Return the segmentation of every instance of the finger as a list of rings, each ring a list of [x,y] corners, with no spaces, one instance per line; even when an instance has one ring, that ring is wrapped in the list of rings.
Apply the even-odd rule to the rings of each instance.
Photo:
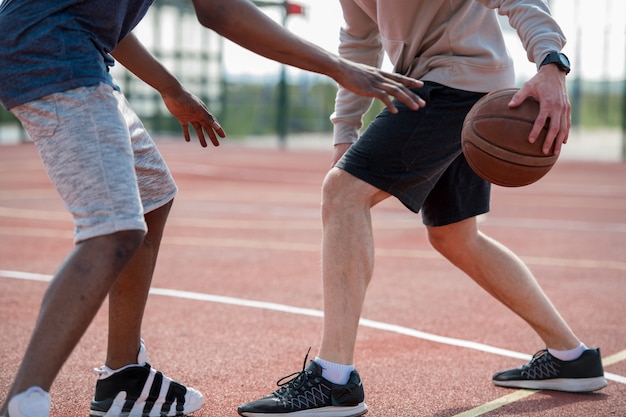
[[[563,141],[559,135],[554,142],[554,146],[553,155],[557,156],[560,154],[563,142]],[[550,148],[546,149],[548,150],[544,149],[541,150],[545,153],[543,154],[547,154],[550,152]]]
[[[214,130],[221,138],[225,138],[226,137],[226,133],[225,132],[220,125],[217,129],[214,129]]]
[[[555,141],[554,150],[554,155],[558,156],[562,149],[562,145],[566,144],[568,139],[569,131],[569,118],[566,118],[565,123],[561,122],[560,128],[558,134]]]
[[[395,89],[388,93],[408,106],[411,110],[418,110],[426,105],[425,101],[420,97],[414,93],[410,90],[400,89]]]
[[[212,119],[209,123],[209,129],[213,131],[218,134],[221,138],[225,138],[226,134],[222,127],[216,119]]]
[[[381,87],[385,92],[387,96],[392,96],[405,104],[413,110],[417,110],[420,108],[425,106],[425,102],[416,94],[407,88],[402,86],[391,85],[387,83]]]
[[[382,102],[392,114],[398,114],[398,109],[393,103],[391,96],[397,95],[399,89],[386,83],[377,83],[376,87],[372,86],[373,92],[373,96]]]
[[[211,141],[214,146],[219,146],[219,140],[218,140],[214,130],[210,129],[208,129],[207,132]]]
[[[196,134],[202,147],[207,147],[207,144],[201,125],[197,123],[193,123],[192,125],[194,128],[196,132]]]
[[[380,101],[382,101],[387,108],[392,114],[396,114],[398,113],[398,109],[397,108],[393,103],[393,102],[390,98],[386,93],[381,93],[383,94],[378,94],[377,97]]]
[[[523,103],[528,97],[528,94],[524,91],[526,90],[522,88],[513,96],[508,104],[509,108],[513,108],[517,107]]]
[[[222,127],[216,118],[210,112],[207,107],[202,107],[206,110],[202,114],[202,118],[200,122],[205,131],[210,132],[214,132],[213,134],[217,133],[223,139],[226,135]]]
[[[380,71],[384,76],[396,82],[402,83],[404,85],[408,86],[412,88],[421,88],[425,84],[421,80],[409,77],[396,73],[392,73],[384,71]]]
[[[415,92],[409,88],[402,86],[398,86],[394,84],[390,87],[390,91],[387,92],[392,95],[396,98],[401,101],[413,110],[418,110],[421,108],[426,106],[426,102]],[[417,79],[417,88],[423,87],[424,83]]]
[[[208,134],[211,141],[213,145],[217,147],[220,144],[217,135],[222,138],[226,137],[224,130],[214,117],[205,117],[202,126],[204,130]]]
[[[426,106],[426,102],[418,95],[409,90],[409,94],[405,95],[407,96],[396,97],[400,100],[414,110],[418,110]]]
[[[556,119],[550,119],[550,125],[546,137],[542,146],[542,152],[546,155],[550,154],[554,147],[554,151],[556,154],[556,149],[560,149],[560,144],[558,140],[559,136],[560,128],[560,122]]]
[[[565,144],[568,142],[569,134],[571,127],[571,113],[569,107],[567,111],[562,117],[562,122],[561,127],[562,125],[561,131],[564,137],[562,143]]]
[[[528,139],[530,143],[535,143],[537,139],[546,125],[547,119],[543,113],[539,113],[534,123]],[[550,128],[544,142],[549,141],[550,145],[553,142],[555,135],[550,136]]]
[[[184,137],[186,142],[190,142],[190,136],[189,132],[188,125],[187,123],[183,123],[181,122],[180,124],[183,131]]]

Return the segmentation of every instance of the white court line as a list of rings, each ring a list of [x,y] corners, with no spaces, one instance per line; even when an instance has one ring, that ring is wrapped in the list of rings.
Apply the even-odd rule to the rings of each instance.
[[[512,393],[501,397],[477,407],[455,415],[454,417],[477,417],[486,413],[510,404],[521,400],[540,391],[532,390],[518,390]]]
[[[442,344],[460,347],[523,360],[529,360],[532,355],[495,347],[480,343],[428,333],[406,327],[362,318],[360,322],[360,326],[396,333],[415,338]],[[320,318],[323,317],[323,312],[319,310],[289,306],[282,304],[229,297],[195,292],[158,288],[150,288],[150,294],[192,300],[203,301],[261,309]],[[0,277],[39,281],[49,281],[52,277],[48,275],[14,271],[0,270]],[[626,384],[626,377],[605,372],[605,378],[619,383]],[[626,355],[620,355],[620,360],[626,359]]]

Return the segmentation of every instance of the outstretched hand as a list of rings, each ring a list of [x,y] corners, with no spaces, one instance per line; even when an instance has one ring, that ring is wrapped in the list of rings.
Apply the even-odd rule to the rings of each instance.
[[[223,139],[226,135],[222,127],[204,103],[194,95],[183,89],[174,94],[162,94],[163,101],[170,112],[180,123],[184,134],[185,140],[190,143],[189,123],[195,130],[200,143],[202,147],[207,147],[207,143],[205,137],[206,132],[214,146],[219,146],[218,136]]]
[[[386,72],[376,68],[361,64],[351,62],[343,59],[343,67],[339,74],[334,78],[338,83],[348,90],[356,94],[367,97],[372,97],[378,99],[383,102],[390,112],[394,114],[398,112],[390,97],[394,97],[405,104],[410,108],[414,110],[418,110],[426,105],[425,101],[412,91],[411,88],[419,88],[423,86],[423,82],[419,80],[394,73]]]
[[[553,154],[558,156],[563,144],[567,143],[571,122],[570,118],[571,108],[567,93],[565,81],[565,73],[553,65],[544,65],[534,77],[524,84],[520,90],[514,95],[508,106],[512,108],[516,107],[529,97],[533,97],[540,103],[540,111],[529,136],[529,143],[535,143],[542,129],[548,124],[548,130],[541,151],[548,156],[553,148]]]

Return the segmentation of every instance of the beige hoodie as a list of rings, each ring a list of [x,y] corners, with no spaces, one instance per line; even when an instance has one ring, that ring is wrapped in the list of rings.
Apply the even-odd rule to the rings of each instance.
[[[565,44],[565,38],[560,28],[551,16],[545,1],[541,0],[341,0],[345,23],[340,32],[339,54],[344,58],[378,67],[382,64],[383,53],[387,54],[394,66],[394,71],[426,81],[432,81],[454,88],[476,92],[488,92],[496,89],[512,87],[515,81],[513,63],[507,51],[496,13],[507,16],[511,25],[517,32],[531,62],[540,63],[549,51],[560,51]],[[351,143],[357,139],[362,117],[372,103],[371,99],[360,97],[339,86],[334,113],[330,116],[334,126],[334,143]]]

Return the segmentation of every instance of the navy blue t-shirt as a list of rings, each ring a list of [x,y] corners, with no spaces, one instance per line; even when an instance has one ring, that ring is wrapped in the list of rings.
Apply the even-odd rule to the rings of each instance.
[[[102,82],[114,85],[108,69],[114,62],[109,54],[115,47],[141,20],[154,0],[117,0],[113,1],[91,0],[4,0],[0,6],[0,103],[7,109],[53,93]]]

